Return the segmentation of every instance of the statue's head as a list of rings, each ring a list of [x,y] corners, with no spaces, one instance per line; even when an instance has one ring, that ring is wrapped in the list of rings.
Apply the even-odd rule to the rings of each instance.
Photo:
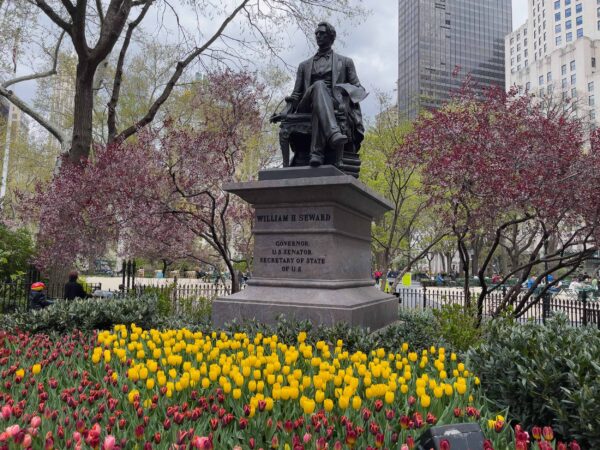
[[[334,43],[336,36],[336,31],[334,27],[330,23],[326,22],[320,22],[317,26],[315,31],[316,41],[319,48],[326,47],[330,47]]]

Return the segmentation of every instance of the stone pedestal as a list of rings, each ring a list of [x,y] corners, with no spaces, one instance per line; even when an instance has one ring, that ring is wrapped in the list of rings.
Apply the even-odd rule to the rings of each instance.
[[[331,165],[318,168],[299,167],[261,171],[258,181],[226,184],[224,189],[241,197],[255,208],[254,235],[254,271],[246,289],[233,295],[216,299],[213,303],[213,324],[218,327],[234,319],[254,318],[272,324],[280,314],[301,320],[310,319],[313,323],[331,325],[341,321],[377,330],[397,319],[397,299],[374,288],[371,276],[371,221],[392,208],[389,202],[351,176],[344,174]]]

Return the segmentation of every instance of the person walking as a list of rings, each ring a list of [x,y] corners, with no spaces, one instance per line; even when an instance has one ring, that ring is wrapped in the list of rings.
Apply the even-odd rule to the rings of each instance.
[[[83,287],[78,281],[78,274],[75,270],[69,273],[69,281],[65,284],[64,289],[64,298],[67,300],[74,300],[75,298],[79,298],[83,299],[89,297],[83,288]]]

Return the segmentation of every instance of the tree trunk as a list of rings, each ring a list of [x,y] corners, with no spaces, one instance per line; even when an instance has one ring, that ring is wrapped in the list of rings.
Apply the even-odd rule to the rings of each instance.
[[[89,62],[80,60],[77,66],[75,87],[74,110],[74,120],[71,149],[69,154],[71,162],[78,163],[89,156],[92,140],[93,95],[93,86],[95,66]]]

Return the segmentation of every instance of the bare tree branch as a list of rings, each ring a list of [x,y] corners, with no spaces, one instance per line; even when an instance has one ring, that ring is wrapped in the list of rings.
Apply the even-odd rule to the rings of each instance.
[[[59,127],[53,124],[34,110],[11,91],[0,85],[0,96],[4,97],[16,106],[22,111],[31,117],[50,133],[63,145],[66,143],[66,139]]]
[[[7,89],[10,85],[25,81],[43,78],[54,75],[57,73],[58,54],[65,32],[66,31],[62,31],[55,48],[53,58],[53,64],[51,69],[47,71],[14,78],[6,81],[1,86]]]
[[[121,132],[114,140],[123,141],[151,122],[162,105],[166,101],[184,70],[190,63],[207,49],[222,33],[228,25],[244,7],[250,0],[243,0],[238,6],[221,24],[217,31],[202,46],[197,48],[184,59],[185,60],[177,62],[175,71],[166,85],[162,93],[154,102],[145,116],[134,124]]]
[[[152,4],[152,1],[148,1],[144,6],[137,18],[129,24],[119,56],[114,79],[112,95],[108,104],[108,116],[107,120],[108,130],[108,143],[111,143],[114,139],[117,133],[116,124],[116,107],[118,102],[122,80],[125,57],[130,43],[132,34],[134,30],[141,22]]]
[[[30,0],[30,2],[33,1],[36,6],[40,9],[56,24],[70,35],[71,35],[72,31],[72,24],[66,21],[57,13],[53,9],[50,5],[47,4],[45,0]]]

